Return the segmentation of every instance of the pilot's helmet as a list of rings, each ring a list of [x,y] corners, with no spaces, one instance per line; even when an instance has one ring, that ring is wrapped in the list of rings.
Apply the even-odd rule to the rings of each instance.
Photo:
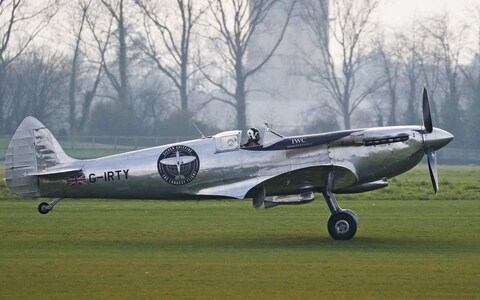
[[[249,139],[253,139],[252,140],[256,139],[256,134],[259,133],[258,129],[254,128],[250,128],[247,132]]]

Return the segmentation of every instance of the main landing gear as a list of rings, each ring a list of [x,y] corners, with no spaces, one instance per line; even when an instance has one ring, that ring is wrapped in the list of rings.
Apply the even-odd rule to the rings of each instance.
[[[53,210],[54,206],[62,199],[60,198],[55,198],[50,204],[46,202],[44,202],[40,203],[38,207],[38,211],[42,214],[46,214],[52,210]]]
[[[331,214],[329,218],[327,223],[328,231],[331,237],[336,240],[349,240],[353,238],[357,230],[358,218],[354,212],[350,210],[345,210],[341,209],[336,200],[331,190],[333,183],[333,169],[328,175],[328,179],[327,188],[322,193],[330,210]]]

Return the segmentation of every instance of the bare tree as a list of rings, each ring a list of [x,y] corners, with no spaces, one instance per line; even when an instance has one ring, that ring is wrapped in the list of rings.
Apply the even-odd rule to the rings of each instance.
[[[32,9],[28,2],[24,0],[0,0],[0,132],[5,132],[4,116],[5,100],[3,96],[5,78],[8,66],[21,55],[34,39],[48,24],[57,11],[58,5],[57,1],[48,1],[37,9]]]
[[[198,25],[200,18],[205,11],[205,6],[194,10],[194,0],[176,0],[173,8],[171,0],[158,6],[158,0],[155,4],[150,0],[135,0],[136,4],[141,8],[144,16],[144,27],[146,34],[146,39],[144,43],[138,43],[145,54],[154,61],[159,70],[172,81],[178,91],[180,98],[181,109],[187,112],[189,103],[189,79],[196,70],[191,70],[190,53],[194,27]],[[162,42],[159,46],[158,40]]]
[[[470,64],[464,66],[460,66],[460,69],[465,79],[465,83],[466,89],[468,110],[466,115],[467,119],[467,128],[466,132],[468,145],[476,148],[480,148],[480,140],[477,138],[478,134],[478,128],[480,128],[480,117],[479,119],[480,111],[480,5],[477,5],[471,8],[471,14],[470,18],[471,22],[470,32],[476,42],[472,46],[471,50],[473,54],[473,58]]]
[[[127,66],[129,61],[127,55],[127,26],[125,16],[126,8],[124,4],[125,0],[101,0],[101,4],[91,8],[87,18],[87,23],[93,38],[93,43],[92,47],[96,49],[100,58],[100,62],[107,77],[116,94],[115,99],[125,108],[129,106],[130,94]],[[116,56],[112,62],[109,58],[113,56]]]
[[[465,78],[466,89],[466,93],[468,110],[466,114],[467,119],[465,123],[467,128],[463,128],[467,136],[466,141],[469,145],[474,147],[480,150],[480,140],[476,137],[478,137],[478,128],[480,128],[480,117],[479,119],[480,111],[480,52],[474,56],[471,63],[467,66],[462,67],[461,71]]]
[[[106,44],[97,44],[95,38],[92,37],[92,31],[98,29],[96,26],[97,20],[92,11],[96,9],[94,0],[76,0],[68,3],[63,20],[69,23],[65,27],[68,32],[62,33],[62,37],[69,37],[72,39],[70,47],[72,52],[71,57],[70,64],[68,92],[68,112],[69,134],[74,135],[83,130],[90,113],[91,107],[104,72],[103,71],[104,62],[102,59],[107,48]]]
[[[398,91],[398,86],[400,79],[400,72],[402,59],[403,49],[402,45],[396,42],[387,44],[384,38],[379,38],[377,42],[376,50],[384,77],[386,83],[384,87],[384,93],[389,101],[381,101],[389,105],[389,113],[387,123],[392,126],[397,125]],[[399,37],[396,35],[393,41],[397,41]],[[384,116],[383,112],[379,115]]]
[[[71,65],[71,72],[69,86],[69,118],[70,126],[69,135],[75,135],[77,127],[76,120],[76,98],[75,100],[77,81],[77,76],[80,57],[81,53],[81,49],[82,35],[86,21],[88,11],[91,1],[83,0],[78,0],[77,4],[79,13],[79,21],[74,17],[73,32],[75,39],[73,47],[73,55]]]
[[[203,73],[209,82],[218,89],[220,95],[213,96],[211,100],[216,100],[227,104],[235,110],[237,117],[237,127],[246,128],[246,112],[248,88],[247,81],[265,65],[274,54],[283,39],[285,31],[290,21],[296,1],[291,1],[287,8],[287,14],[285,20],[281,26],[278,34],[271,46],[263,56],[259,56],[255,61],[246,62],[246,54],[253,46],[254,36],[273,8],[279,7],[283,2],[279,0],[257,0],[253,1],[243,0],[232,0],[228,6],[225,1],[219,0],[210,1],[209,6],[213,16],[212,28],[215,30],[214,37],[210,39],[216,52],[219,62],[210,65],[213,70]]]
[[[91,72],[95,75],[91,77],[92,81],[85,85],[85,90],[83,94],[83,99],[81,113],[78,123],[76,120],[76,130],[80,131],[84,130],[86,122],[90,114],[90,110],[94,99],[97,93],[97,90],[101,81],[103,74],[103,64],[102,62],[96,66],[94,64],[91,68]]]
[[[418,118],[417,114],[418,110],[419,93],[422,86],[422,82],[418,83],[422,73],[422,67],[423,56],[421,55],[423,46],[423,39],[418,37],[416,27],[416,22],[412,22],[412,29],[410,33],[406,34],[401,33],[396,36],[395,42],[400,45],[401,51],[401,74],[404,79],[403,90],[406,97],[407,107],[405,111],[405,118],[403,121],[409,124],[414,124],[418,123]]]
[[[11,64],[5,80],[7,85],[4,96],[6,100],[6,120],[10,130],[13,130],[26,115],[34,115],[38,118],[45,121],[52,120],[54,115],[60,113],[65,106],[64,101],[67,95],[68,72],[67,67],[68,65],[65,58],[48,50],[42,48],[26,52]]]
[[[459,81],[460,69],[460,59],[462,55],[464,39],[465,27],[456,28],[452,28],[447,14],[434,17],[426,23],[424,29],[429,35],[432,40],[432,64],[438,61],[443,70],[442,75],[447,85],[445,89],[445,98],[441,112],[442,116],[441,120],[444,125],[452,130],[459,130],[461,133],[462,123],[461,117]],[[462,138],[461,135],[457,134],[457,139]]]
[[[307,78],[311,81],[318,84],[327,91],[331,98],[331,104],[327,103],[328,107],[340,114],[343,118],[343,125],[345,129],[351,128],[351,115],[365,99],[384,83],[381,79],[370,78],[368,83],[360,84],[359,75],[372,57],[366,54],[368,50],[365,40],[367,35],[373,30],[371,19],[373,13],[378,5],[378,0],[332,0],[329,7],[328,1],[304,1],[303,14],[306,22],[315,34],[316,44],[322,56],[322,61],[314,60],[309,57],[305,57],[305,61],[309,68]],[[324,20],[330,15],[333,24],[327,28],[324,24]],[[339,49],[338,54],[331,49]]]
[[[147,127],[153,130],[152,134],[159,135],[156,131],[159,127],[162,119],[166,119],[171,112],[170,106],[172,106],[167,99],[169,91],[165,86],[167,85],[157,77],[151,75],[147,75],[138,89],[136,89],[136,93],[134,98],[137,112],[139,110],[139,118],[148,125]]]

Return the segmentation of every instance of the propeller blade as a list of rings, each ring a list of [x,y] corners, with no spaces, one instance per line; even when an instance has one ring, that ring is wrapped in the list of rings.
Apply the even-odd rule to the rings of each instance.
[[[437,193],[439,189],[438,180],[437,166],[435,149],[432,147],[428,147],[427,157],[428,161],[429,170],[432,183],[435,193],[436,194]]]
[[[427,90],[424,86],[423,95],[423,118],[424,126],[427,132],[430,133],[433,131],[433,126],[432,122],[430,109]]]

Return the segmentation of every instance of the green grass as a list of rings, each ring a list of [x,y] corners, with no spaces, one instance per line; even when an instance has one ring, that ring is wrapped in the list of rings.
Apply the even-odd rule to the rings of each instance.
[[[480,167],[464,166],[439,166],[438,170],[439,178],[439,191],[437,195],[434,194],[427,165],[420,164],[412,170],[392,179],[389,180],[389,186],[386,188],[362,194],[339,195],[338,198],[348,200],[362,199],[366,197],[368,200],[480,200]]]
[[[354,210],[359,216],[360,222],[356,237],[350,241],[334,241],[327,235],[326,222],[329,213],[321,197],[309,205],[280,207],[268,210],[252,208],[250,201],[163,202],[159,201],[75,200],[64,200],[48,215],[39,215],[35,208],[40,200],[25,200],[8,194],[4,185],[0,186],[0,199],[14,199],[0,201],[0,299],[173,299],[340,299],[349,298],[372,299],[480,299],[480,194],[477,188],[480,168],[460,167],[441,167],[441,191],[434,201],[414,201],[409,199],[428,199],[432,193],[427,167],[422,166],[393,181],[387,190],[354,195],[338,195],[340,206]],[[445,194],[457,195],[464,188],[463,199],[441,196]]]

